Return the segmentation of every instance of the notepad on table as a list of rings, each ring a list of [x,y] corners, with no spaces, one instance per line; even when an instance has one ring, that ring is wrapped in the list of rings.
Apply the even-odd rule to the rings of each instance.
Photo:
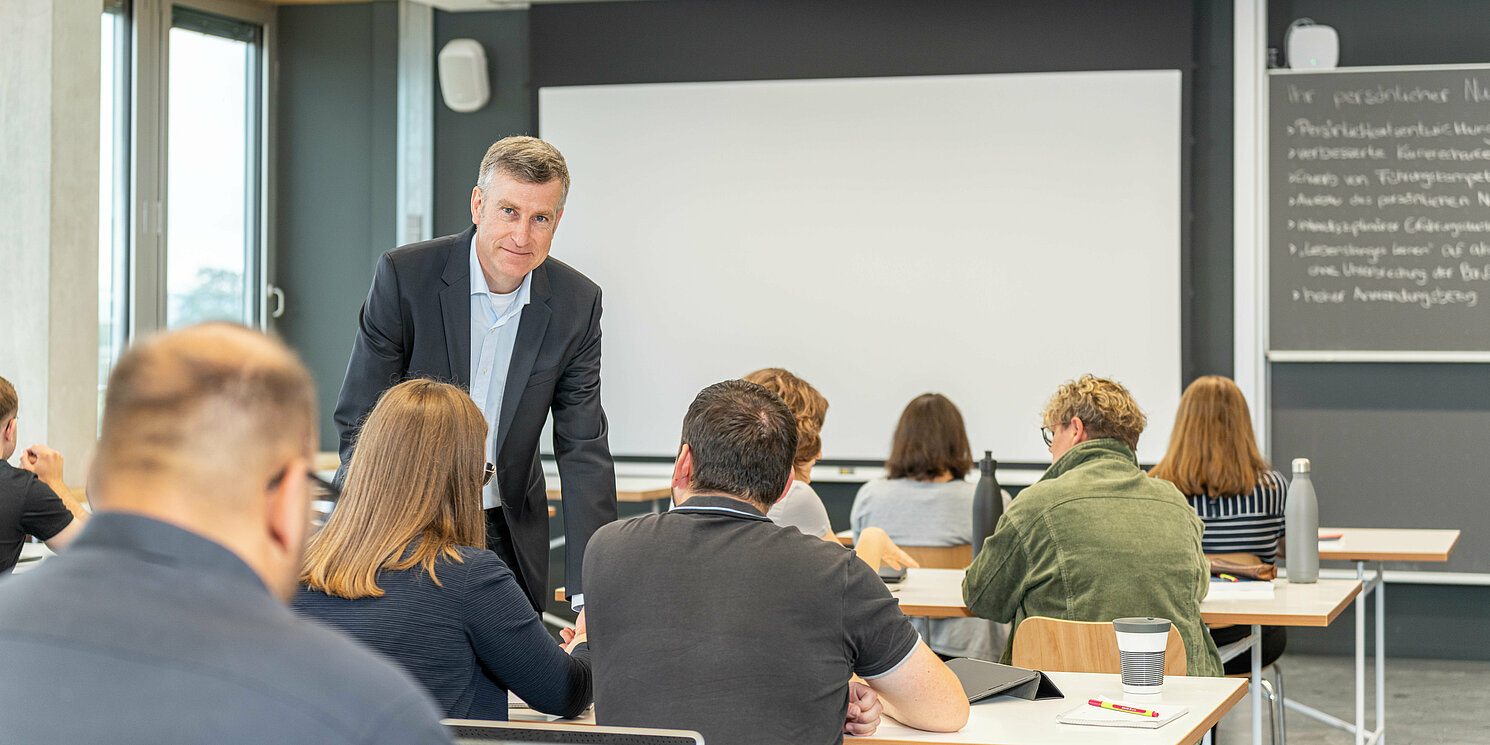
[[[1155,729],[1162,726],[1187,713],[1189,708],[1183,705],[1143,704],[1142,708],[1158,711],[1159,716],[1154,717],[1106,709],[1083,702],[1083,703],[1057,716],[1058,723],[1094,726],[1125,727]],[[1102,700],[1117,704],[1133,705],[1117,700],[1102,698]]]
[[[1209,589],[1206,599],[1270,599],[1274,597],[1274,587],[1271,581],[1246,579],[1230,580],[1214,576],[1210,578]]]

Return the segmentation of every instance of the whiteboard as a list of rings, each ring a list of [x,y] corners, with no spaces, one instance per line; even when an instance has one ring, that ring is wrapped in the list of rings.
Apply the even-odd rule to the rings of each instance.
[[[1147,463],[1162,456],[1180,392],[1181,75],[1174,70],[552,87],[539,90],[541,136],[564,152],[574,182],[551,251],[604,288],[603,397],[615,456],[675,456],[683,413],[701,387],[764,367],[786,367],[815,385],[831,402],[822,438],[827,459],[884,459],[901,409],[917,394],[940,391],[963,410],[974,451],[991,450],[1000,461],[1049,462],[1038,428],[1044,404],[1060,382],[1090,372],[1127,384],[1151,420],[1138,454]]]

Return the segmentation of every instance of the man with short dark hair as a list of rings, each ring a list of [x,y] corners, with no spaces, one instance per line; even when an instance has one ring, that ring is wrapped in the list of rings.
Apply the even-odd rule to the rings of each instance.
[[[765,512],[789,487],[797,437],[794,418],[780,398],[760,385],[735,379],[706,387],[689,407],[673,472],[673,510],[608,525],[596,532],[586,557],[588,633],[593,652],[596,718],[602,724],[682,728],[700,731],[710,745],[841,743],[843,734],[870,734],[878,724],[880,706],[902,723],[927,730],[954,731],[966,724],[969,704],[956,677],[920,639],[875,571],[845,548],[770,522]],[[867,686],[849,681],[855,673],[867,680]]]
[[[295,589],[310,521],[308,476],[315,445],[315,392],[309,373],[287,348],[262,334],[227,324],[208,324],[158,336],[133,347],[120,359],[110,379],[98,450],[90,480],[96,513],[66,553],[0,585],[0,741],[24,743],[417,743],[449,743],[432,700],[406,673],[335,632],[294,616],[284,604]]]
[[[19,396],[9,381],[0,376],[0,575],[10,571],[16,564],[27,534],[44,541],[51,550],[60,551],[67,547],[80,531],[88,516],[63,482],[63,458],[57,451],[39,444],[26,448],[21,457],[21,468],[14,468],[8,462],[17,449],[19,434]]]
[[[496,476],[483,490],[489,548],[508,563],[535,609],[543,611],[548,593],[549,532],[545,478],[539,454],[539,439],[551,411],[554,451],[562,487],[567,591],[576,610],[584,602],[581,569],[585,547],[596,528],[617,518],[615,479],[601,397],[601,290],[592,280],[548,255],[569,193],[570,175],[562,155],[552,145],[533,137],[513,136],[492,144],[481,163],[470,203],[472,226],[463,232],[397,248],[382,255],[361,313],[353,348],[335,412],[343,471],[351,456],[360,424],[385,390],[404,380],[423,377],[450,382],[467,389],[488,423],[487,453]]]

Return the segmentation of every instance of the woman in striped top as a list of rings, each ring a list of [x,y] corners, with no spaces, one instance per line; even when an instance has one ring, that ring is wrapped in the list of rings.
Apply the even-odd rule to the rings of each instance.
[[[1170,481],[1183,492],[1204,523],[1203,550],[1208,554],[1243,552],[1256,555],[1265,562],[1273,564],[1283,532],[1287,482],[1282,474],[1272,469],[1257,447],[1245,398],[1233,380],[1219,376],[1204,376],[1188,386],[1181,399],[1165,457],[1149,473],[1154,477]],[[1287,639],[1282,627],[1263,627],[1263,665],[1270,664],[1282,654]],[[1210,630],[1218,648],[1246,637],[1247,627],[1229,626]],[[1250,656],[1241,655],[1225,664],[1227,675],[1250,671]]]

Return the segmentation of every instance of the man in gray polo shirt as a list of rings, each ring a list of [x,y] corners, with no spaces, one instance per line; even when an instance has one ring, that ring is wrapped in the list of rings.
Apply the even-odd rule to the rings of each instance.
[[[886,712],[909,727],[952,732],[966,724],[969,706],[957,678],[920,639],[875,571],[844,547],[773,524],[764,514],[789,486],[797,435],[793,415],[776,395],[760,385],[734,379],[705,388],[688,409],[673,477],[673,510],[606,525],[593,536],[585,558],[588,630],[593,657],[596,718],[602,724],[682,728],[700,731],[709,745],[804,745],[841,742],[844,733],[869,734],[878,722],[876,693]],[[852,674],[863,676],[872,692],[850,687]]]
[[[124,354],[112,375],[89,489],[96,513],[66,553],[0,584],[0,741],[20,743],[277,743],[449,743],[432,701],[404,672],[342,636],[293,616],[284,603],[296,587],[310,517],[307,477],[315,442],[315,391],[310,375],[289,350],[262,334],[226,324],[209,324],[155,337]]]

